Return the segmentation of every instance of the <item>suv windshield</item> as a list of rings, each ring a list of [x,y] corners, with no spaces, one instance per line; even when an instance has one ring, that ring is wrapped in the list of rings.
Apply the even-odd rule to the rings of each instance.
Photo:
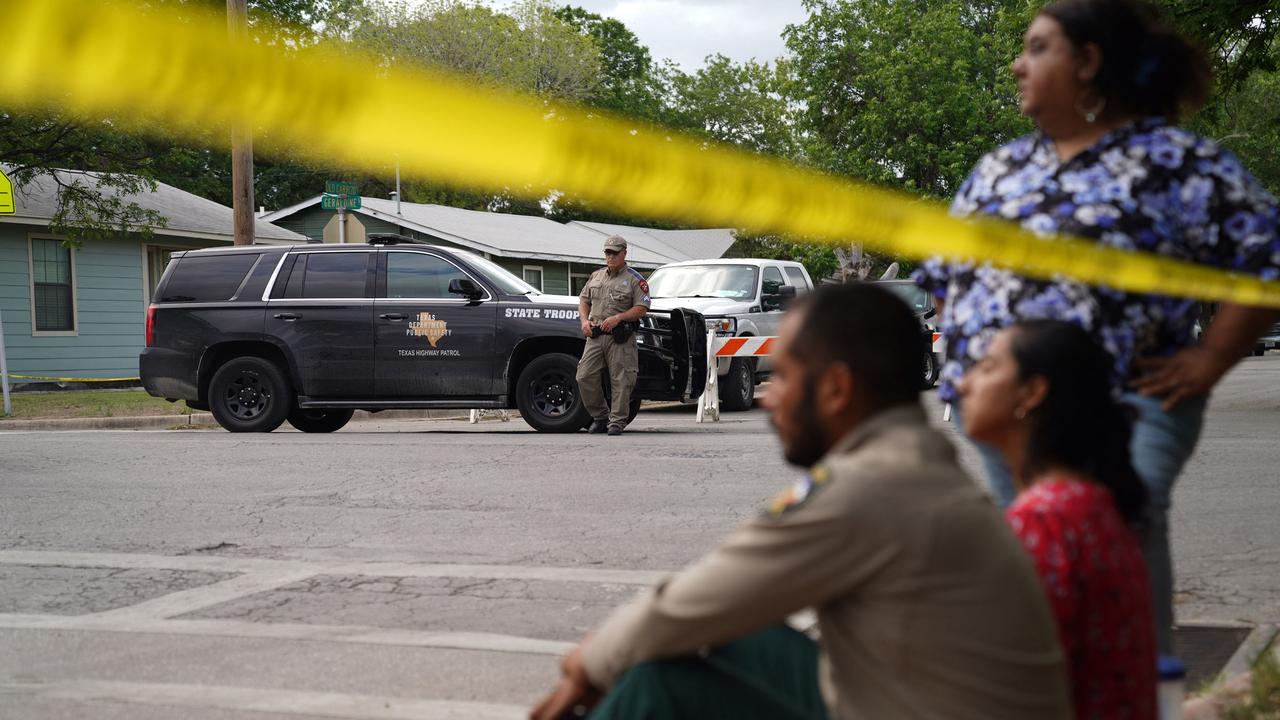
[[[451,250],[458,255],[465,257],[466,261],[479,270],[504,293],[517,295],[534,294],[541,294],[541,292],[499,265],[479,255],[468,251]]]
[[[908,305],[917,314],[923,314],[930,308],[928,292],[913,282],[905,283],[885,283],[885,287],[896,295]]]
[[[691,265],[660,268],[648,280],[653,298],[682,297],[711,297],[737,299],[747,299],[755,297],[757,285],[757,268],[747,265]]]

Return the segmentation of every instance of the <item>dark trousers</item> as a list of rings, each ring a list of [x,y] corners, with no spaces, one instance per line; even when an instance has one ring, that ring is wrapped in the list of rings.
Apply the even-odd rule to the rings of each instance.
[[[674,720],[678,719],[729,720],[826,720],[827,716],[818,681],[818,650],[816,644],[806,636],[786,626],[775,626],[715,649],[706,655],[690,656],[644,663],[628,671],[590,716],[591,720]]]

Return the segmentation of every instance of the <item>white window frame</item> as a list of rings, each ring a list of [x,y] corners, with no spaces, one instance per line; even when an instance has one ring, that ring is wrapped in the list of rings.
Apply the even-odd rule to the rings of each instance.
[[[529,282],[524,273],[530,270],[536,270],[539,274],[539,282],[535,287],[540,292],[545,292],[545,276],[546,276],[544,267],[540,265],[523,265],[521,279],[528,284],[532,286],[534,284]]]
[[[53,240],[62,242],[66,239],[58,235],[43,234],[28,234],[28,287],[30,294],[30,321],[31,333],[33,337],[63,337],[78,336],[80,314],[78,308],[78,289],[76,265],[76,248],[68,248],[71,295],[72,329],[55,331],[37,330],[36,297],[34,274],[34,240]]]
[[[569,282],[568,286],[572,295],[577,296],[577,294],[572,292],[574,278],[581,278],[589,282],[592,273],[581,273],[569,271],[568,276]]]
[[[199,248],[193,247],[174,246],[161,244],[154,244],[143,243],[142,246],[143,293],[144,305],[149,305],[151,301],[151,268],[149,258],[150,250],[167,250],[171,252],[187,251]],[[157,284],[160,278],[155,278]]]

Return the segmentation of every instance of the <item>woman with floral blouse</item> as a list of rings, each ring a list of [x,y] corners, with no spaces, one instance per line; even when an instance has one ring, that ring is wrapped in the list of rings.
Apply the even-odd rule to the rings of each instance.
[[[1019,494],[1005,516],[1031,556],[1055,617],[1068,668],[1076,717],[1082,720],[1103,719],[1154,720],[1156,716],[1156,655],[1149,584],[1136,528],[1142,517],[1147,490],[1129,462],[1130,417],[1110,393],[1111,356],[1081,327],[1058,319],[1023,322],[995,334],[984,356],[956,384],[969,435],[997,449],[1009,465]]]
[[[1280,279],[1280,242],[1277,205],[1231,153],[1215,143],[1169,124],[1204,101],[1210,86],[1209,66],[1203,55],[1161,21],[1146,0],[1058,0],[1044,7],[1025,33],[1023,52],[1011,66],[1018,83],[1021,111],[1035,122],[1037,129],[982,158],[952,203],[955,215],[1003,217],[1037,233],[1074,235],[1110,247],[1143,252]],[[1060,278],[1048,281],[1026,278],[984,263],[946,263],[934,259],[923,264],[915,279],[943,303],[942,329],[948,347],[939,395],[945,403],[957,400],[956,381],[981,358],[994,335],[1022,318],[1055,318],[1086,328],[1114,358],[1112,385],[1138,413],[1131,444],[1133,465],[1148,489],[1143,545],[1151,578],[1158,644],[1163,653],[1170,649],[1173,616],[1167,518],[1173,484],[1199,438],[1208,393],[1280,314],[1269,309],[1223,304],[1198,345],[1193,341],[1194,302],[1186,299],[1132,294]],[[1008,466],[996,451],[978,442],[995,498],[1007,506],[1015,492]],[[957,419],[968,430],[963,407]]]

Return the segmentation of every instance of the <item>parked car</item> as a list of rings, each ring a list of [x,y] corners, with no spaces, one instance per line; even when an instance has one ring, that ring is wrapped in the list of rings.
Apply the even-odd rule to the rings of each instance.
[[[490,260],[460,249],[403,243],[393,236],[368,245],[247,246],[174,253],[146,314],[146,347],[139,358],[142,384],[149,393],[210,411],[227,430],[269,432],[285,421],[306,432],[331,432],[343,426],[357,409],[372,411],[412,408],[517,408],[531,427],[544,432],[575,432],[591,422],[580,398],[574,373],[583,348],[576,298],[542,294]],[[661,327],[647,327],[639,333],[640,373],[631,408],[633,418],[642,399],[689,401],[702,395],[707,365],[705,323],[699,312],[675,307],[661,313]]]
[[[755,337],[776,335],[786,300],[813,290],[813,284],[804,266],[797,262],[762,259],[728,259],[684,261],[661,266],[648,279],[654,308],[670,311],[679,308],[690,308],[702,314],[708,330],[714,330],[718,337]],[[753,358],[717,359],[717,368],[721,408],[735,411],[752,408],[756,384],[766,379],[772,367],[769,357]],[[654,317],[646,324],[660,328],[662,317]]]
[[[924,350],[922,358],[922,383],[925,388],[932,388],[938,381],[944,356],[943,343],[938,332],[939,318],[935,299],[912,280],[895,280],[875,281],[881,286],[893,292],[911,308],[921,323]]]

